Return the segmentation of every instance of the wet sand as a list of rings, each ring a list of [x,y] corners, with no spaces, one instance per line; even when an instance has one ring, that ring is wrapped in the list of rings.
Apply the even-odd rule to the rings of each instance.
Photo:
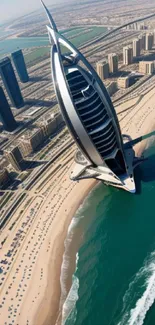
[[[56,324],[60,324],[61,314],[58,313],[59,309],[59,305],[61,292],[60,283],[60,278],[62,261],[64,250],[64,242],[67,235],[69,225],[74,215],[79,207],[87,196],[91,190],[98,182],[94,180],[87,180],[86,182],[82,181],[76,184],[74,191],[68,197],[62,208],[59,212],[57,217],[61,219],[61,214],[68,208],[66,214],[65,212],[65,217],[64,221],[59,223],[55,229],[55,239],[53,242],[53,248],[51,252],[51,257],[49,263],[49,267],[47,284],[46,289],[44,294],[44,298],[38,309],[36,316],[34,320],[34,324],[40,325],[44,324],[45,325],[50,325],[55,324],[58,317],[59,319]],[[67,285],[69,290],[71,285],[72,269],[70,269],[70,277],[69,275],[70,280]],[[74,270],[74,261],[72,266]]]

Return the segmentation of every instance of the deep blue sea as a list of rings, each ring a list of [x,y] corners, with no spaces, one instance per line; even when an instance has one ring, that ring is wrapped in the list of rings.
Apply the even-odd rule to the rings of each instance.
[[[90,194],[78,211],[71,224],[69,231],[70,248],[72,246],[77,229],[81,231],[81,244],[76,256],[76,269],[72,279],[72,286],[63,308],[63,324],[68,325],[155,325],[155,306],[154,302],[155,298],[155,147],[153,141],[151,148],[145,151],[145,156],[149,158],[136,170],[138,194],[134,195],[118,189],[107,187],[100,183]],[[65,245],[67,247],[67,238]]]

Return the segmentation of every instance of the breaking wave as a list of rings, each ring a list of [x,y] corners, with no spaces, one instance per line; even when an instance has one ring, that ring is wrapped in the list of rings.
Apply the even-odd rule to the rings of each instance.
[[[78,217],[74,217],[68,229],[68,232],[67,237],[65,241],[65,249],[63,257],[63,260],[61,268],[61,275],[60,279],[61,289],[61,295],[60,306],[61,308],[67,296],[67,289],[66,284],[68,277],[68,272],[71,261],[70,251],[71,245],[75,231],[76,226],[77,227],[79,220],[79,218]]]
[[[89,199],[91,195],[91,191],[88,196],[81,205],[77,211],[71,222],[70,227],[69,225],[67,236],[64,244],[65,248],[63,256],[63,260],[61,268],[60,284],[61,286],[61,295],[59,307],[59,313],[62,314],[62,325],[66,322],[72,310],[74,309],[78,296],[79,281],[76,275],[76,271],[78,267],[78,261],[79,257],[77,251],[78,251],[83,231],[84,213],[85,209],[89,208]],[[69,292],[68,294],[68,287],[67,285],[72,275],[72,285]],[[71,265],[75,265],[73,272],[71,272]],[[71,274],[75,271],[74,275]]]
[[[73,324],[76,319],[76,310],[75,306],[77,301],[79,297],[78,298],[79,281],[78,277],[74,274],[72,278],[72,285],[67,297],[67,298],[63,306],[62,313],[62,325],[65,325],[67,319],[71,318],[70,317],[71,315],[72,321]],[[78,264],[78,254],[77,252],[77,256],[76,260]],[[77,266],[76,269],[77,271]]]
[[[144,266],[139,270],[134,278],[134,280],[130,283],[129,288],[125,294],[123,298],[123,304],[124,302],[123,310],[129,309],[126,307],[128,306],[129,307],[132,302],[132,298],[134,294],[135,290],[135,286],[139,285],[140,286],[144,288],[143,292],[140,298],[139,298],[135,304],[135,307],[132,308],[125,313],[122,318],[118,325],[142,325],[144,322],[147,313],[150,308],[154,302],[155,298],[155,252],[153,252],[147,260]],[[143,286],[142,284],[143,281]]]

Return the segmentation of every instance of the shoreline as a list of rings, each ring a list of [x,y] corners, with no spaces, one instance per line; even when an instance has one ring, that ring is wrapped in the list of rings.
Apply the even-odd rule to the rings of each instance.
[[[149,144],[150,139],[145,139],[147,140],[142,140],[140,143],[135,146],[135,155],[138,155],[136,156],[141,157],[146,148],[147,144]],[[69,271],[70,275],[68,276],[69,278],[67,297],[72,284],[72,276],[74,272],[73,269],[75,270],[76,262],[76,254],[74,257],[74,261],[72,260],[73,265],[71,266],[70,264],[69,269],[70,269]],[[80,206],[84,201],[87,197],[88,195],[98,183],[97,181],[96,181],[93,186],[89,189],[83,198],[81,203],[79,205],[77,202],[77,207],[74,211],[73,214],[75,214],[78,210]],[[61,325],[62,312],[63,304],[61,310],[61,315],[58,315],[58,317],[56,321],[55,325]],[[151,127],[150,125],[144,133],[146,133],[144,134],[151,132],[154,128],[154,123],[155,122],[151,123]],[[54,323],[49,322],[45,322],[38,325],[50,325]],[[72,216],[70,219],[70,223],[72,221],[73,215]],[[63,251],[63,256],[65,252],[66,251]],[[62,260],[63,262],[63,257],[62,255]],[[72,267],[72,272],[71,270]],[[60,275],[61,277],[61,272]],[[61,294],[60,297],[61,299]],[[69,224],[68,225],[69,227]],[[51,322],[51,319],[50,320]]]
[[[76,212],[87,197],[90,192],[98,182],[95,180],[85,180],[78,182],[74,182],[69,179],[69,175],[73,162],[73,153],[74,147],[70,151],[63,155],[42,177],[27,194],[26,201],[16,211],[10,222],[12,223],[20,215],[19,221],[14,229],[9,234],[7,241],[1,251],[4,256],[17,235],[17,230],[23,229],[23,235],[24,239],[18,253],[15,258],[11,266],[11,270],[5,282],[0,295],[5,298],[6,290],[9,290],[1,318],[1,323],[5,322],[5,315],[7,315],[10,305],[14,308],[19,308],[16,320],[16,324],[22,324],[24,319],[27,325],[61,325],[61,309],[59,310],[61,295],[61,270],[65,248],[65,240],[67,236],[69,226]],[[122,133],[129,134],[134,138],[151,132],[155,124],[154,109],[149,107],[144,103],[143,107],[136,112],[136,108],[129,113],[125,120],[121,123]],[[65,282],[68,293],[72,284],[72,275],[75,269],[75,262],[76,256],[72,253],[66,284]],[[136,154],[140,157],[145,149],[150,139],[146,139],[137,144],[134,148]],[[4,232],[4,235],[9,233],[9,223]],[[31,219],[33,222],[30,228],[26,228]],[[76,234],[75,243],[74,252],[77,248]],[[25,210],[25,203],[31,201]],[[25,223],[25,228],[22,227]]]
[[[98,183],[96,180],[93,180],[90,185],[88,183],[84,191],[85,192],[81,192],[77,199],[75,204],[68,213],[62,232],[58,234],[57,238],[53,244],[53,250],[51,256],[51,260],[49,261],[48,282],[44,296],[44,301],[48,299],[47,297],[51,295],[50,285],[54,289],[51,291],[57,292],[57,296],[58,298],[54,310],[50,310],[53,303],[52,296],[49,302],[47,307],[46,305],[46,313],[44,303],[41,303],[38,309],[39,311],[34,319],[34,324],[39,325],[61,325],[62,309],[63,305],[61,306],[61,310],[59,310],[61,295],[61,287],[60,282],[61,272],[61,268],[63,260],[63,256],[65,251],[64,243],[67,235],[68,228],[72,220],[75,213],[76,213],[87,197],[88,195]],[[72,261],[72,265],[69,266],[68,283],[66,284],[67,288],[67,296],[72,284],[72,276],[74,272],[76,263],[76,254]],[[149,138],[140,142],[139,144],[135,146],[135,154],[140,157],[143,153],[146,147],[149,142]],[[59,249],[59,259],[57,259],[57,263],[55,267],[58,271],[55,278],[55,283],[52,283],[51,278],[52,261],[53,259],[52,255],[57,255]],[[154,126],[154,122],[147,130],[145,133],[151,132]],[[58,244],[59,240],[61,240],[61,248]],[[42,307],[44,311],[44,316],[42,313]],[[47,315],[45,318],[45,314]]]
[[[23,214],[18,226],[20,230],[23,223],[36,203],[40,205],[32,226],[27,234],[24,242],[22,246],[22,251],[24,255],[24,263],[27,271],[24,271],[24,264],[17,273],[17,271],[22,258],[19,253],[12,267],[12,271],[6,281],[5,287],[2,291],[2,296],[4,296],[8,285],[12,284],[5,309],[7,313],[9,304],[12,303],[12,296],[14,301],[15,306],[19,306],[18,299],[15,293],[21,281],[26,281],[26,288],[20,308],[20,312],[17,317],[17,323],[22,324],[23,319],[27,320],[27,325],[61,325],[61,318],[62,308],[59,311],[61,295],[61,270],[65,248],[65,240],[67,236],[69,226],[73,218],[80,206],[94,187],[99,183],[95,180],[84,180],[76,183],[71,181],[68,175],[73,163],[73,156],[70,152],[71,159],[66,153],[66,158],[63,157],[61,161],[57,163],[59,167],[55,173],[56,166],[53,166],[53,172],[49,169],[49,178],[46,173],[34,187],[32,191],[28,194],[27,201],[31,197],[33,200]],[[65,283],[68,293],[72,284],[72,276],[75,270],[76,254],[73,256],[78,246],[76,238],[75,240],[74,251],[71,257],[71,261],[67,275],[67,279]],[[140,155],[148,143],[148,139],[139,143],[135,148],[135,153]],[[8,238],[7,245],[11,244],[16,232],[16,228]],[[150,127],[143,130],[144,134],[154,127],[154,123],[151,123]],[[33,254],[33,259],[31,256],[34,249],[37,249],[38,256],[35,262],[34,261],[36,254]],[[13,218],[16,218],[22,208],[22,205],[15,214]],[[45,238],[43,242],[38,242],[41,235]],[[16,274],[16,281],[12,280],[13,274]],[[37,247],[35,243],[42,244],[41,248]],[[3,322],[5,314],[5,311],[2,316],[2,322]],[[33,239],[33,244],[29,245],[31,239]],[[5,245],[3,253],[5,254],[6,250]],[[40,221],[40,227],[36,226]],[[26,277],[24,272],[28,272]],[[33,263],[35,263],[31,272]]]
[[[39,306],[34,319],[34,324],[39,325],[55,325],[53,324],[61,325],[61,311],[59,314],[59,307],[61,295],[61,286],[60,282],[61,272],[61,268],[63,260],[63,256],[65,251],[64,243],[67,236],[68,228],[75,214],[88,195],[97,183],[97,180],[90,180],[85,184],[77,184],[79,188],[75,191],[79,193],[76,197],[76,201],[71,203],[73,204],[66,215],[66,219],[64,221],[63,228],[59,230],[53,243],[53,248],[51,252],[51,256],[48,267],[47,283],[44,295],[44,299]],[[70,280],[67,284],[68,290],[69,292],[72,282],[72,273],[71,271],[69,276]],[[52,267],[54,266],[55,270],[53,279],[51,279],[51,275],[53,272]],[[75,269],[75,263],[71,266]],[[52,296],[55,296],[54,300]],[[46,300],[46,305],[44,304]],[[47,298],[50,297],[50,299]],[[48,301],[48,306],[47,304]]]

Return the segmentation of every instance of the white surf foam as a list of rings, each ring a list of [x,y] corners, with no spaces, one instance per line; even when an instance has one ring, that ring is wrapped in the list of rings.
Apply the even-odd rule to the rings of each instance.
[[[144,322],[147,313],[150,308],[154,302],[155,300],[155,252],[152,252],[142,268],[138,271],[133,280],[130,284],[128,289],[123,298],[123,310],[128,309],[127,307],[132,301],[132,296],[133,298],[135,288],[139,280],[144,279],[144,285],[146,289],[145,290],[142,295],[137,301],[135,307],[125,313],[122,318],[118,325],[142,325]]]
[[[66,285],[68,276],[68,272],[70,265],[70,261],[71,263],[73,262],[71,257],[70,256],[71,247],[74,235],[76,231],[76,229],[79,223],[84,217],[84,212],[89,206],[90,198],[92,194],[92,190],[84,201],[83,204],[81,204],[71,222],[70,227],[69,225],[67,236],[64,244],[65,248],[63,256],[63,260],[61,268],[60,285],[61,283],[61,295],[59,307],[60,314],[62,310],[62,324],[65,324],[66,320],[75,306],[78,296],[79,281],[77,277],[73,274],[72,281],[72,286],[67,296],[67,289]],[[76,257],[76,272],[78,265],[78,261],[79,257],[77,252]]]
[[[79,297],[78,296],[79,284],[79,280],[77,276],[73,275],[73,279],[71,288],[69,292],[66,300],[64,304],[63,303],[62,314],[62,325],[65,325],[66,320],[68,319],[74,309],[74,314],[73,316],[74,320],[72,318],[72,322],[75,320],[76,316],[76,310],[75,306],[77,301]],[[77,260],[78,262],[78,258],[77,256]],[[77,255],[78,257],[78,254]]]
[[[68,272],[70,264],[70,252],[72,240],[75,232],[75,228],[77,227],[80,217],[74,217],[68,229],[68,232],[67,237],[65,241],[65,249],[63,257],[63,260],[61,268],[61,275],[60,277],[61,291],[60,308],[62,308],[62,306],[67,297],[67,294],[66,281],[68,277]]]
[[[148,310],[149,310],[153,303],[155,299],[155,263],[151,263],[149,267],[149,268],[152,272],[152,274],[147,280],[146,284],[147,286],[145,291],[142,296],[137,302],[135,308],[131,310],[130,314],[130,318],[128,324],[131,325],[142,325],[143,323]]]
[[[129,302],[130,299],[131,301],[131,296],[134,294],[135,286],[137,283],[140,278],[141,280],[141,278],[146,276],[146,268],[144,265],[136,274],[131,281],[129,285],[128,289],[125,294],[123,298],[123,309],[125,309]]]

